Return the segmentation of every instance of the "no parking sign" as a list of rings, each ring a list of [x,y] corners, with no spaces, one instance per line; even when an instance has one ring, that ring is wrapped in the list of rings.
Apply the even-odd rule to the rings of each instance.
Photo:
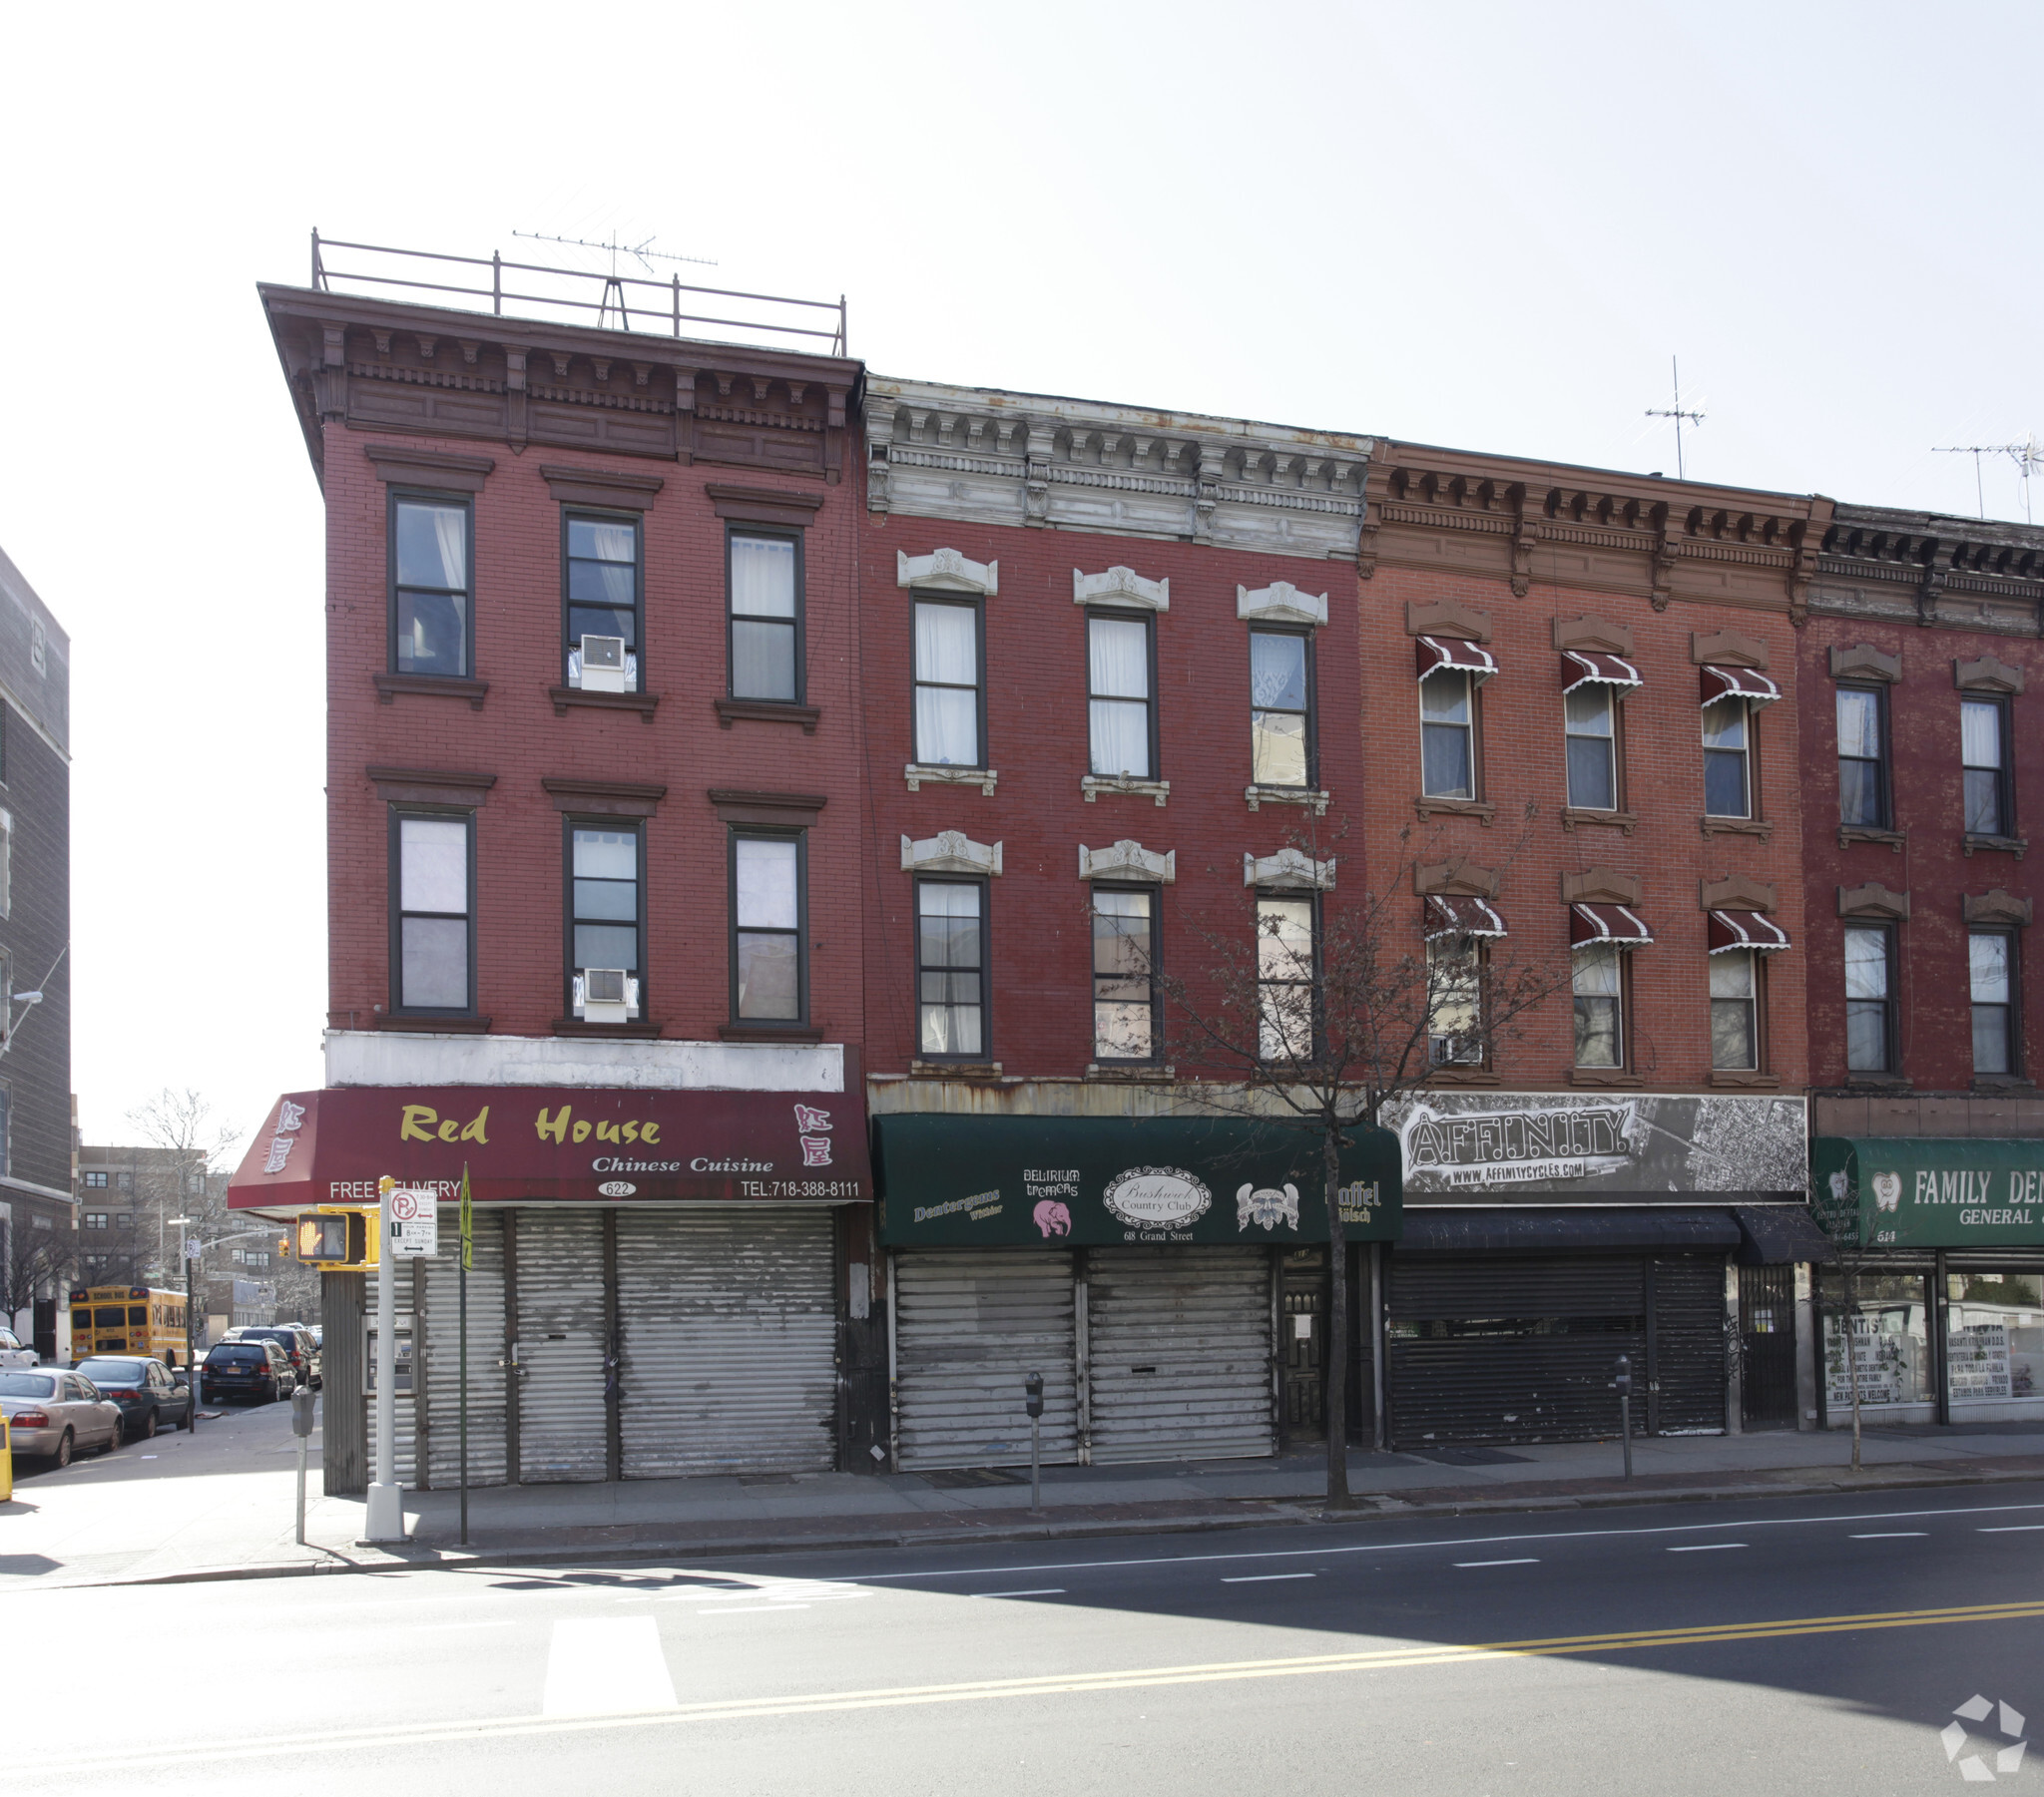
[[[395,1257],[430,1257],[438,1254],[437,1200],[434,1192],[398,1187],[390,1193],[391,1249]]]

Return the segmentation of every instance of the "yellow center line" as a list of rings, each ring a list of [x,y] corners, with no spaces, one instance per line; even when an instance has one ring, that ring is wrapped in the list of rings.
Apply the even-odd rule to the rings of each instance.
[[[1464,1644],[1428,1643],[1348,1652],[932,1684],[712,1700],[657,1709],[560,1718],[512,1717],[402,1724],[324,1734],[140,1748],[119,1754],[43,1763],[48,1772],[86,1772],[178,1763],[559,1734],[632,1727],[1056,1695],[1525,1658],[1605,1653],[1942,1624],[2044,1618],[2044,1597],[2025,1601],[1700,1625]]]

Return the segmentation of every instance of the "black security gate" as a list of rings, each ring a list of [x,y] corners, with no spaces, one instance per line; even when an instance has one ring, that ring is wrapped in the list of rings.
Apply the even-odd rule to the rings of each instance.
[[[1740,1269],[1741,1390],[1743,1427],[1752,1430],[1794,1427],[1796,1402],[1793,1319],[1793,1265],[1746,1266]]]

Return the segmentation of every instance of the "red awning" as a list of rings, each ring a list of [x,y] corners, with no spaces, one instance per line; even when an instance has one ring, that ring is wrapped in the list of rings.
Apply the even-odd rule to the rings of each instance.
[[[1601,683],[1619,689],[1620,695],[1642,685],[1643,679],[1634,665],[1619,656],[1594,651],[1562,651],[1565,694],[1584,684]]]
[[[1498,912],[1482,899],[1471,895],[1430,895],[1425,902],[1424,935],[1426,941],[1456,935],[1484,938],[1503,938],[1507,933],[1506,926]]]
[[[1421,636],[1415,640],[1417,675],[1422,678],[1436,672],[1446,670],[1467,672],[1478,684],[1499,671],[1496,661],[1482,645],[1461,639]]]
[[[1780,689],[1767,674],[1751,669],[1706,664],[1700,670],[1702,703],[1707,705],[1725,697],[1742,696],[1756,707],[1777,701],[1782,695]]]
[[[1707,913],[1709,953],[1713,955],[1731,950],[1748,949],[1764,952],[1785,950],[1792,946],[1782,927],[1764,914],[1748,910],[1713,910]]]
[[[1605,944],[1624,947],[1651,945],[1654,939],[1648,927],[1632,908],[1619,904],[1578,902],[1570,906],[1570,939],[1572,947]]]
[[[857,1093],[817,1093],[510,1087],[352,1087],[291,1094],[280,1098],[229,1185],[231,1209],[374,1204],[382,1175],[453,1201],[466,1166],[474,1201],[844,1201],[872,1197],[863,1105]]]

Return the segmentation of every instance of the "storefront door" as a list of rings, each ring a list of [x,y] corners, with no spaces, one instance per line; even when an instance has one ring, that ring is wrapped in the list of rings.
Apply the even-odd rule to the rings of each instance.
[[[1284,1254],[1281,1264],[1279,1306],[1283,1440],[1287,1447],[1325,1441],[1325,1354],[1327,1349],[1328,1297],[1324,1249],[1305,1249]]]
[[[1741,1400],[1743,1428],[1752,1431],[1794,1427],[1796,1401],[1793,1320],[1793,1265],[1742,1267],[1739,1271],[1741,1347]]]
[[[606,1317],[602,1212],[594,1208],[526,1207],[515,1214],[519,1475],[521,1483],[603,1481],[607,1476]]]

